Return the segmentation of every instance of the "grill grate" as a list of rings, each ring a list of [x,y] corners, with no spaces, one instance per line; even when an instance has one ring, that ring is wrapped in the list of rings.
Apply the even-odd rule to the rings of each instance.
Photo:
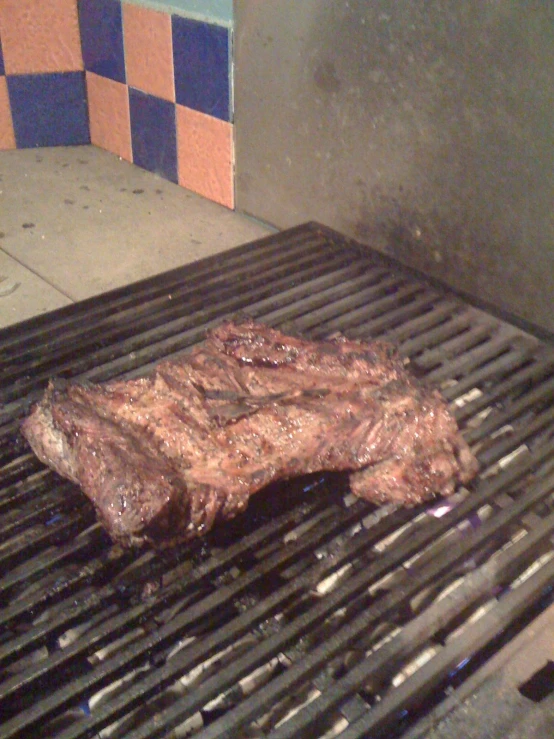
[[[522,624],[550,602],[554,570],[552,539],[554,531],[554,352],[536,339],[476,309],[405,270],[315,224],[308,224],[1,331],[0,568],[0,679],[1,731],[2,737],[130,737],[325,737],[400,736],[465,678],[516,623]],[[392,339],[417,373],[442,389],[483,468],[471,490],[460,489],[451,501],[409,511],[388,507],[379,509],[352,497],[343,475],[319,475],[276,485],[254,497],[246,514],[210,533],[205,539],[161,553],[124,551],[109,543],[85,497],[35,460],[18,431],[20,421],[52,375],[100,380],[141,375],[159,360],[196,344],[209,327],[238,310],[283,329],[291,326],[315,339],[340,330],[352,337]]]

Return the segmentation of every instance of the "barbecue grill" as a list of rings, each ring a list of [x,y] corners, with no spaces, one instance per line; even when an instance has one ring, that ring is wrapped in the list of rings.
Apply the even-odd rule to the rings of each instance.
[[[396,263],[313,222],[28,321],[1,331],[1,591],[0,694],[2,737],[110,738],[199,737],[411,737],[484,736],[477,727],[487,726],[487,736],[554,736],[553,654],[554,518],[554,353],[548,343],[481,310]],[[322,474],[279,483],[253,497],[247,512],[201,539],[163,552],[124,550],[108,541],[84,495],[38,462],[19,433],[19,423],[52,376],[100,381],[146,373],[155,363],[201,342],[206,329],[240,311],[269,324],[317,339],[338,332],[365,339],[381,337],[395,342],[415,373],[441,389],[482,466],[477,480],[448,499],[413,509],[377,507],[353,497],[342,474]]]

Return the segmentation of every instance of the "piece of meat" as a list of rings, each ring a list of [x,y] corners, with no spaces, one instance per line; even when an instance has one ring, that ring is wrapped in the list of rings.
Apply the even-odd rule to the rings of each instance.
[[[177,360],[161,362],[149,377],[100,385],[52,382],[21,428],[38,457],[60,474],[78,483],[94,504],[100,518],[113,539],[125,544],[151,543],[161,545],[203,534],[217,522],[245,510],[250,496],[273,480],[324,470],[349,470],[353,493],[378,504],[389,500],[411,506],[437,494],[450,494],[458,483],[470,481],[478,466],[439,393],[424,387],[408,374],[391,346],[381,342],[367,343],[339,338],[318,343],[294,338],[250,320],[237,324],[228,321],[210,333],[205,343]]]

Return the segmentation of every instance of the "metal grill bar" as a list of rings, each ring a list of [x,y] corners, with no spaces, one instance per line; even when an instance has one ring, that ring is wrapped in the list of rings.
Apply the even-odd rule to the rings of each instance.
[[[380,568],[373,572],[364,572],[349,583],[348,591],[342,590],[340,594],[341,598],[338,602],[332,598],[327,602],[323,603],[301,621],[295,623],[289,634],[282,632],[274,637],[265,640],[256,654],[239,660],[232,665],[229,676],[220,674],[187,700],[182,702],[169,714],[165,716],[160,733],[149,723],[137,736],[161,736],[165,730],[174,724],[173,717],[177,720],[212,698],[226,685],[231,685],[277,651],[286,647],[287,643],[294,643],[310,624],[318,624],[326,614],[354,596],[384,573]],[[456,559],[463,555],[463,551],[455,551],[456,556],[437,566],[436,561],[425,579],[413,582],[410,590],[401,594],[393,593],[386,609],[381,603],[373,618],[365,613],[361,629],[365,629],[371,621],[380,618],[386,618],[387,612],[393,611],[406,596],[418,591],[423,583],[435,580],[439,569],[450,571]],[[420,549],[427,542],[433,541],[435,537],[424,531],[427,535],[424,539],[416,536],[417,542],[400,551],[396,560],[401,561]],[[503,527],[506,521],[513,519],[534,502],[526,500],[516,509],[505,512],[503,521],[498,524]],[[129,697],[124,694],[106,709],[112,721],[117,715],[116,710],[122,704],[128,706]],[[287,672],[281,684],[284,693],[293,688],[290,682],[293,676]],[[176,664],[173,670],[177,674],[191,668],[192,663]],[[542,498],[551,487],[552,482],[549,478],[546,489],[542,487],[536,491],[536,496]],[[145,686],[141,683],[134,691],[136,700],[140,700]],[[322,664],[329,658],[328,646],[324,644],[323,651]],[[70,730],[62,735],[65,739],[82,734]],[[490,532],[482,532],[479,539],[485,542]],[[472,542],[466,542],[465,549],[470,550],[475,548]],[[236,725],[229,733],[220,736],[235,736]],[[443,522],[442,530],[449,529],[448,522]],[[255,710],[260,710],[257,699],[254,704]],[[491,496],[496,489],[494,486],[488,492]],[[457,511],[450,515],[460,515]],[[93,723],[88,728],[95,728]],[[307,676],[302,674],[301,680]]]
[[[521,371],[517,370],[506,379],[502,380],[489,389],[486,394],[481,394],[478,398],[471,401],[456,411],[458,420],[463,421],[483,410],[488,406],[509,397],[521,388],[525,389],[533,386],[539,386],[554,370],[554,364],[551,358],[528,363]],[[451,399],[456,392],[456,388],[451,390],[447,388],[443,391],[447,398]]]
[[[283,234],[276,234],[236,248],[223,255],[212,256],[199,261],[109,292],[54,311],[49,314],[35,317],[2,330],[3,353],[12,350],[12,355],[4,354],[5,359],[11,356],[17,358],[22,348],[33,347],[33,341],[44,341],[44,328],[50,329],[54,321],[58,330],[66,329],[73,333],[90,327],[93,321],[98,327],[104,319],[112,322],[115,310],[118,314],[126,309],[135,310],[144,305],[154,305],[157,299],[167,300],[167,295],[185,284],[195,287],[204,279],[219,275],[221,265],[224,259],[226,269],[223,275],[224,285],[228,282],[235,268],[243,267],[243,272],[235,276],[235,280],[249,278],[258,272],[258,267],[262,268],[266,257],[279,257],[290,264],[295,258],[309,250],[318,250],[323,242],[323,238],[312,230],[308,231],[300,227]]]
[[[145,678],[138,686],[132,686],[96,716],[97,724],[89,720],[89,730],[105,723],[106,719],[115,720],[121,711],[128,710],[129,705],[138,705],[147,696],[153,695],[162,686],[170,685],[179,675],[191,670],[198,664],[204,661],[209,653],[220,651],[228,640],[238,637],[255,623],[261,621],[280,608],[295,594],[307,588],[320,577],[327,575],[329,571],[338,566],[337,562],[327,564],[322,562],[315,572],[311,570],[300,577],[296,577],[252,609],[226,624],[199,645],[195,644],[165,665],[158,675]],[[275,646],[270,638],[264,644],[260,644],[255,655],[251,655],[246,669],[239,672],[235,669],[230,681],[225,682],[224,676],[218,675],[215,681],[215,692],[210,693],[205,690],[194,698],[191,707],[200,707],[224,687],[232,685],[237,679],[263,664],[275,652]],[[386,534],[392,527],[384,521],[364,540],[364,547],[371,545],[372,541]],[[78,735],[70,730],[64,735],[64,739]],[[287,640],[280,638],[280,647],[287,646]],[[288,643],[293,643],[293,638],[289,638]]]
[[[239,707],[199,735],[203,739],[213,739],[217,737],[232,739],[240,728],[263,712],[264,707],[285,696],[319,671],[335,656],[339,654],[378,620],[387,620],[403,598],[393,591],[386,597],[338,631],[334,633],[333,638],[316,648],[297,665],[293,665],[289,670],[266,687],[242,703]],[[444,572],[451,571],[469,552],[478,548],[479,544],[486,544],[488,539],[508,522],[514,520],[534,502],[525,500],[504,512],[465,540],[453,547],[448,558],[433,561],[410,582],[404,586],[404,595],[407,590],[414,592],[435,581]],[[363,681],[357,679],[353,685],[349,684],[349,678],[345,678],[342,693],[337,683],[328,696],[325,710],[331,705],[337,705],[351,692],[360,688]],[[151,723],[129,737],[130,739],[162,736]],[[554,481],[554,476],[550,476],[548,480],[537,488],[533,497],[541,499],[551,492]],[[290,723],[291,733],[286,728],[276,736],[301,736],[295,723]],[[364,678],[371,674],[371,663],[364,662]],[[175,727],[174,717],[166,716],[165,726]],[[182,702],[177,708],[167,710],[173,715],[183,707]],[[411,643],[410,648],[415,649],[416,645]]]
[[[526,602],[538,602],[551,575],[554,525],[554,416],[552,412],[554,352],[537,340],[477,310],[384,259],[312,223],[55,312],[0,332],[0,528],[0,590],[3,637],[0,643],[0,731],[4,737],[46,736],[67,739],[166,736],[172,730],[200,737],[237,737],[256,731],[278,737],[305,735],[359,737],[378,730],[393,737],[398,716],[448,679],[450,670],[496,638],[501,625],[514,624]],[[282,484],[278,498],[269,491],[269,516],[261,493],[244,516],[201,541],[164,553],[123,552],[111,546],[84,497],[39,464],[18,435],[19,420],[53,373],[96,380],[138,376],[161,360],[200,342],[206,329],[238,309],[268,323],[319,338],[340,330],[354,337],[392,339],[416,371],[442,390],[482,464],[482,479],[469,491],[459,490],[453,508],[439,518],[432,511],[381,509],[351,499],[343,476]],[[342,663],[342,653],[356,643],[365,645],[353,664]],[[366,684],[384,685],[380,702],[373,705]],[[434,655],[418,668],[409,665],[429,647]],[[215,658],[223,660],[220,669],[207,668]],[[243,681],[250,686],[243,696],[236,692]],[[537,570],[519,582],[529,564]],[[489,610],[477,618],[486,595]],[[261,670],[265,676],[258,685],[253,677]],[[408,673],[392,681],[395,669]]]
[[[90,343],[82,342],[80,333],[75,336],[66,337],[47,354],[41,353],[36,360],[31,356],[28,360],[30,371],[34,371],[34,375],[28,384],[18,384],[15,389],[17,394],[30,390],[37,382],[48,378],[54,370],[59,374],[71,370],[70,376],[79,375],[109,360],[118,359],[122,354],[121,347],[125,347],[125,354],[145,349],[149,352],[154,344],[164,343],[172,351],[177,351],[181,348],[175,337],[194,325],[194,318],[198,322],[198,315],[175,318],[171,315],[164,314],[150,317],[149,323],[131,327],[132,332],[130,336],[116,330],[104,332],[106,342],[111,344],[105,349],[97,349],[97,333],[92,334]],[[256,300],[270,292],[272,288],[267,286],[267,276],[262,272],[261,276],[250,278],[248,299],[228,287],[224,292],[219,284],[212,292],[203,290],[197,300],[192,303],[191,309],[197,313],[201,312],[204,325],[209,323],[210,318],[221,315],[221,307],[227,312],[235,312],[248,306],[250,300]],[[283,288],[291,284],[290,269],[286,264],[280,271],[271,270],[279,288]],[[309,265],[312,269],[303,274],[302,269],[305,260],[299,260],[299,279],[313,277],[316,267],[316,256],[309,259]],[[7,386],[18,373],[16,366],[13,373],[5,372]],[[172,303],[180,297],[171,293],[166,298]],[[74,343],[78,343],[80,357],[76,359]],[[344,258],[333,261],[339,267],[345,263]],[[217,299],[217,308],[206,308]],[[11,400],[9,389],[6,393],[6,400]],[[136,334],[137,328],[140,332],[138,338]],[[60,344],[64,349],[60,352]]]
[[[279,536],[282,530],[297,524],[305,516],[313,518],[323,505],[316,500],[304,510],[295,510],[267,525],[227,550],[225,558],[219,559],[208,567],[200,567],[187,582],[187,587],[191,586],[207,575],[213,575],[219,568],[227,568],[233,565],[234,559],[245,554],[253,549],[270,536]],[[2,611],[3,625],[9,625],[28,610],[35,610],[41,603],[35,594],[28,599],[20,602]],[[82,573],[77,573],[75,577],[88,579],[93,575],[96,568],[100,571],[106,567],[105,558],[101,556],[92,562],[87,560],[86,570]],[[117,589],[109,584],[93,599],[98,605],[118,597]],[[62,589],[58,589],[57,595],[61,592],[70,591],[73,585],[73,580],[65,579]],[[87,597],[84,602],[76,606],[82,612],[94,607]],[[74,546],[64,547],[64,557],[74,554],[75,545],[83,545],[80,539]],[[174,596],[180,589],[176,586],[165,593],[166,599]],[[132,558],[132,554],[126,552],[120,565],[125,565]],[[99,526],[95,526],[89,534],[98,538]],[[45,564],[47,568],[49,563],[46,559]],[[45,598],[45,593],[38,597]],[[147,611],[141,611],[142,616]],[[3,652],[0,651],[0,660]],[[8,656],[11,651],[7,650]],[[35,562],[32,566],[39,564]]]
[[[414,691],[422,699],[436,687],[440,680],[458,665],[468,653],[475,653],[490,641],[491,632],[497,632],[506,628],[517,619],[554,579],[554,559],[533,575],[522,586],[511,591],[501,600],[495,610],[482,618],[465,637],[454,641],[443,650],[433,663],[423,666],[419,672],[400,686],[391,696],[391,700],[384,702],[355,722],[346,730],[340,734],[341,739],[351,739],[368,736],[368,732],[381,731],[400,717],[402,713],[413,701]],[[509,569],[512,565],[512,552],[509,556],[500,554],[498,560],[469,575],[461,593],[454,592],[454,598],[476,598],[483,589],[487,590],[495,582],[500,582],[502,577],[502,567]],[[541,528],[529,535],[529,542],[524,541],[514,545],[514,549],[518,549],[517,555],[529,545],[529,549],[543,537],[551,535],[553,523],[551,518],[543,522]],[[474,591],[469,591],[475,580],[480,581]],[[288,734],[274,734],[274,739],[283,738]],[[421,616],[425,622],[430,614],[426,613]]]
[[[158,644],[162,644],[170,638],[177,639],[186,627],[221,607],[230,599],[237,596],[250,585],[252,581],[268,575],[277,567],[283,567],[286,562],[293,560],[312,550],[321,541],[332,535],[334,529],[345,525],[336,511],[328,510],[322,514],[316,532],[316,537],[306,536],[263,562],[233,585],[219,589],[210,596],[203,599],[199,607],[189,609],[184,617],[175,619],[168,625],[159,629],[149,640],[148,649],[152,649]],[[94,686],[94,682],[88,674],[85,678],[74,680],[71,685],[61,689],[58,696],[52,696],[48,703],[47,714],[44,707],[39,706],[34,710],[28,710],[25,720],[28,729],[48,717],[48,713],[65,704],[68,698],[81,698]],[[108,660],[99,671],[96,688],[100,687],[119,675],[123,667],[131,669],[135,666],[136,661],[142,659],[142,650],[133,646],[128,649],[129,655],[120,654],[114,661],[113,667]],[[116,635],[122,623],[127,627],[134,616],[144,616],[143,607],[140,614],[126,614],[116,617],[112,633],[105,622],[101,628],[101,634],[104,639]],[[7,685],[0,685],[0,692],[8,697],[13,690],[28,689],[28,684],[19,676]],[[70,650],[60,654],[60,658],[68,659],[73,655]],[[6,738],[12,735],[9,721],[4,730]],[[60,660],[55,660],[54,668],[59,667]],[[327,529],[323,524],[327,519]],[[359,518],[359,513],[354,519]]]

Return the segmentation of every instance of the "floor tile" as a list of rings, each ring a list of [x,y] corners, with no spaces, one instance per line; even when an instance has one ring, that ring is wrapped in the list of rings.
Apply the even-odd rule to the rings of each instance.
[[[129,96],[133,160],[135,164],[149,171],[156,173],[173,182],[177,182],[177,162],[176,139],[175,104],[147,94],[129,87]]]
[[[78,300],[106,291],[225,250],[260,237],[270,232],[268,227],[205,199],[96,147],[88,146],[19,150],[0,152],[2,232],[1,248],[74,300]]]
[[[121,2],[117,0],[79,0],[79,15],[82,49],[85,69],[122,83],[126,83],[125,69]]]
[[[71,300],[7,254],[0,247],[0,328],[7,326],[57,308],[70,304]]]
[[[36,0],[0,0],[0,22],[4,59],[7,74],[29,74],[83,70],[83,65],[77,11],[75,0],[48,0],[48,2],[36,2]]]
[[[230,120],[229,63],[229,31],[225,28],[173,15],[172,20],[176,102],[180,104],[226,121]]]
[[[79,144],[90,142],[84,72],[68,72],[58,74],[25,75],[7,76],[9,95],[17,148]]]
[[[142,91],[173,102],[175,101],[171,22],[170,14],[124,3],[123,8],[123,21],[127,84]]]
[[[232,209],[234,203],[233,180],[233,128],[232,124],[177,104],[177,141],[179,184]]]
[[[11,149],[15,148],[15,140],[9,99],[6,80],[5,76],[0,76],[0,150]]]
[[[107,78],[96,75],[91,72],[86,72],[87,94],[91,143],[120,156],[128,161],[132,161],[132,156],[128,86]]]

